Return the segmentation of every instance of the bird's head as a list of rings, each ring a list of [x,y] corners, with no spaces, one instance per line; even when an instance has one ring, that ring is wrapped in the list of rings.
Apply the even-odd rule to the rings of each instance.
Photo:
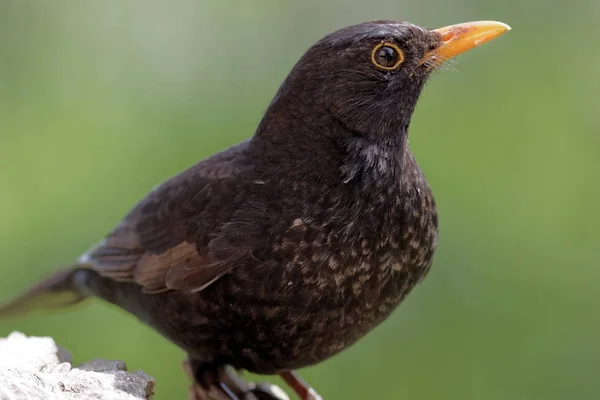
[[[488,21],[459,24],[435,30],[423,28],[406,22],[376,21],[347,27],[327,35],[311,47],[294,67],[275,98],[272,107],[278,102],[284,106],[288,117],[296,116],[307,124],[312,120],[325,119],[325,114],[332,116],[348,129],[360,135],[373,138],[405,132],[424,84],[431,72],[450,58],[490,40],[510,29],[506,24]]]

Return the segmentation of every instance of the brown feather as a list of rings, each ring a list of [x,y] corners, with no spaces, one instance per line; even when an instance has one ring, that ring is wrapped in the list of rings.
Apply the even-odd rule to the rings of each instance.
[[[203,288],[225,274],[231,267],[231,262],[248,250],[248,246],[237,248],[238,240],[233,243],[230,238],[237,236],[230,230],[237,227],[228,224],[237,208],[235,203],[225,206],[212,194],[217,193],[221,196],[230,193],[235,199],[235,193],[252,165],[245,157],[247,144],[243,143],[199,163],[183,173],[168,180],[156,188],[130,212],[118,227],[107,236],[106,240],[94,248],[80,259],[81,266],[93,269],[105,277],[120,281],[128,281],[138,283],[146,293],[157,293],[173,289],[188,290]],[[236,234],[244,234],[243,228]]]

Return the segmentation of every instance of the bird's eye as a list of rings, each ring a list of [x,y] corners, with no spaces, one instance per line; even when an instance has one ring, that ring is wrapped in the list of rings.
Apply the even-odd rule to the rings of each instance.
[[[387,70],[394,70],[400,66],[404,60],[404,55],[400,48],[394,44],[390,43],[379,43],[373,50],[371,60],[374,65],[382,69]]]

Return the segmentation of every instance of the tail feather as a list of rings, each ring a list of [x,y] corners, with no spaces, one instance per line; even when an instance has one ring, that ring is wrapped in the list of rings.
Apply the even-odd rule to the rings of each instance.
[[[87,297],[78,287],[77,273],[86,271],[75,268],[70,268],[57,271],[48,278],[42,281],[11,301],[0,306],[0,318],[12,317],[23,315],[35,310],[50,310],[75,304],[80,302]]]

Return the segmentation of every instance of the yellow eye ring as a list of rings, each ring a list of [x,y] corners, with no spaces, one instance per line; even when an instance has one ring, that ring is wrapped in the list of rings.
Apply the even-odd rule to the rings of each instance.
[[[377,67],[381,69],[390,71],[396,69],[403,63],[404,59],[404,54],[400,48],[396,45],[392,43],[387,42],[383,42],[374,47],[371,56],[371,60],[373,64]]]

